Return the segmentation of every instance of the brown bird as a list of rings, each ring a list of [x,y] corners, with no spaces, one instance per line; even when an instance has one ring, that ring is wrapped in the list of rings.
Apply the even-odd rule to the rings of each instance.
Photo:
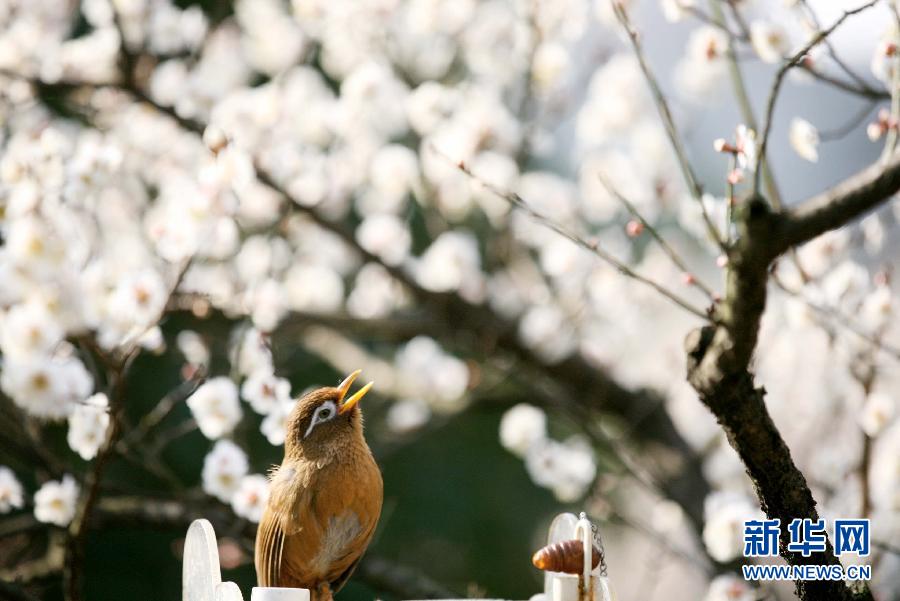
[[[346,395],[360,371],[356,370],[336,388],[320,388],[300,398],[288,419],[283,463],[270,473],[270,496],[258,528],[255,550],[255,564],[259,585],[266,587],[293,587],[310,589],[313,601],[328,601],[346,583],[370,542],[380,515],[383,499],[383,484],[381,474],[363,435],[363,421],[358,402],[373,387],[371,382],[345,400]]]

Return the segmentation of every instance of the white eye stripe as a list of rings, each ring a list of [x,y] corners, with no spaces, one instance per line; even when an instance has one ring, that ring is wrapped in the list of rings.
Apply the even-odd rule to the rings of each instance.
[[[335,417],[338,414],[336,404],[332,401],[324,401],[316,410],[309,426],[304,436],[304,439],[309,436],[315,426],[321,423],[329,421]]]

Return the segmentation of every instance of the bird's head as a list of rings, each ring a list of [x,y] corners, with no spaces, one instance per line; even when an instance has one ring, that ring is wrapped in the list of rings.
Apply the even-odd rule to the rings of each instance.
[[[348,397],[348,391],[362,370],[357,370],[344,379],[337,387],[325,387],[312,391],[300,398],[288,419],[285,446],[285,454],[300,453],[306,456],[321,456],[339,452],[355,436],[362,437],[362,417],[358,403],[372,387],[374,383],[370,382]]]

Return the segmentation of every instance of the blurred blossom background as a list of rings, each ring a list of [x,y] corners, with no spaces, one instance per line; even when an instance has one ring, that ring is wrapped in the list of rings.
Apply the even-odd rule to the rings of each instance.
[[[724,258],[700,211],[730,240],[729,199],[739,206],[750,192],[766,101],[779,65],[861,0],[627,0],[622,3],[673,116],[704,195],[694,199],[629,39],[607,0],[0,0],[0,577],[4,593],[26,599],[179,598],[183,535],[191,518],[206,516],[216,526],[225,575],[247,593],[255,582],[251,542],[267,496],[266,472],[282,459],[285,421],[297,396],[358,369],[377,385],[364,402],[367,437],[385,476],[385,505],[375,542],[340,599],[409,599],[435,594],[526,599],[543,589],[543,576],[529,563],[557,512],[585,510],[602,530],[611,580],[623,601],[793,599],[793,586],[746,583],[739,575],[744,520],[763,515],[739,457],[685,378],[684,338],[723,293]],[[898,204],[892,200],[861,220],[816,238],[776,264],[753,366],[771,414],[826,518],[870,517],[874,541],[872,590],[880,601],[900,600],[900,423],[895,418],[900,387],[900,326],[897,319]],[[767,193],[788,206],[830,187],[877,160],[897,136],[897,6],[882,0],[845,22],[786,76],[769,139]],[[624,271],[631,270],[701,311],[693,313]],[[547,225],[573,233],[585,249]],[[542,216],[514,207],[521,200]]]

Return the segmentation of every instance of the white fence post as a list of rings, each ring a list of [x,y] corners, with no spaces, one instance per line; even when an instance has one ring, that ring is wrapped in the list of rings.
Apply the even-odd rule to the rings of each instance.
[[[243,601],[243,596],[238,586],[233,582],[222,582],[216,535],[210,522],[204,519],[199,519],[192,522],[186,535],[183,558],[183,583],[182,601]],[[310,594],[307,589],[254,587],[251,596],[251,601],[310,601]]]
[[[192,522],[187,533],[184,546],[183,561],[182,601],[216,601],[216,588],[221,582],[221,575],[217,543],[214,530],[210,522],[204,519],[199,519]]]

